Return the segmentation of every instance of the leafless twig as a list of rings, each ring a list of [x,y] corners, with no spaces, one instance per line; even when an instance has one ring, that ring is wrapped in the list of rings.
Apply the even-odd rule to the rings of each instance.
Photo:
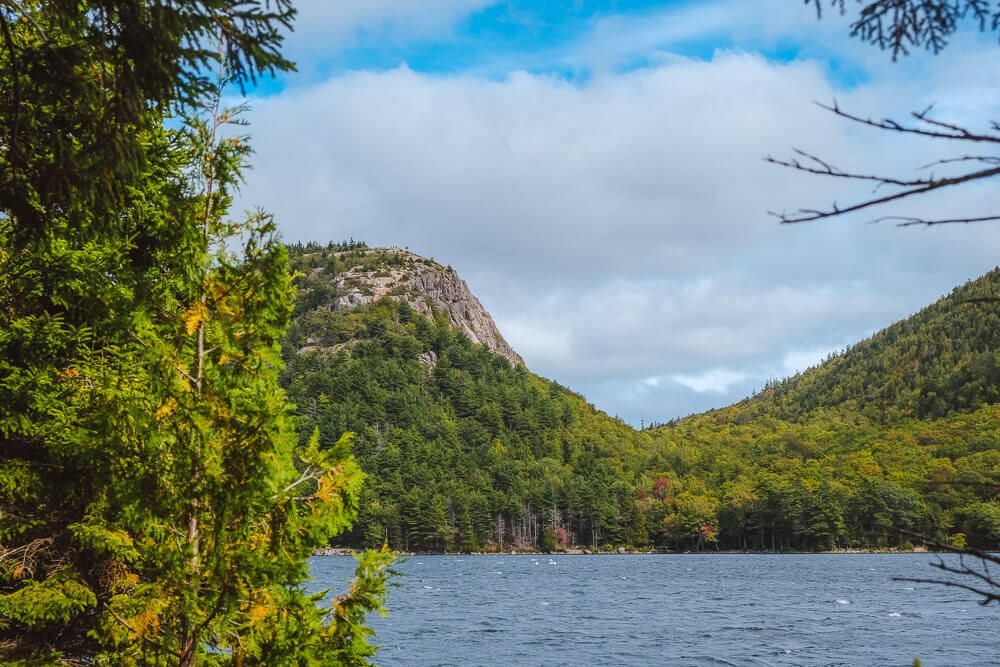
[[[965,590],[974,593],[981,598],[978,603],[985,606],[993,602],[1000,602],[1000,580],[996,579],[989,568],[990,564],[1000,565],[1000,557],[978,549],[964,547],[960,548],[934,540],[927,540],[917,533],[900,529],[899,533],[913,537],[919,537],[936,550],[956,554],[959,558],[959,565],[951,565],[939,556],[937,562],[930,563],[931,566],[944,572],[964,577],[967,581],[956,581],[952,579],[928,578],[894,577],[895,581],[938,585]],[[970,566],[966,561],[967,556],[978,560],[978,567]],[[970,579],[975,580],[971,583],[965,583]]]
[[[931,175],[909,178],[845,170],[819,157],[799,149],[794,149],[795,157],[781,160],[767,155],[766,162],[810,174],[858,182],[874,183],[873,195],[883,188],[894,189],[891,193],[872,197],[844,206],[834,202],[829,208],[801,209],[791,212],[768,212],[785,225],[831,218],[895,202],[941,189],[1000,176],[1000,155],[964,155],[940,158],[916,168],[919,172],[936,166],[977,164],[985,166],[954,175],[940,176]],[[889,119],[875,120],[844,111],[835,100],[832,105],[818,103],[819,106],[844,119],[873,129],[929,139],[982,144],[1000,144],[1000,123],[991,122],[989,132],[976,132],[956,124],[931,117],[932,107],[911,114],[913,122],[906,124]],[[872,222],[896,221],[899,226],[930,226],[1000,221],[1000,215],[960,216],[937,218],[886,216],[877,218]]]

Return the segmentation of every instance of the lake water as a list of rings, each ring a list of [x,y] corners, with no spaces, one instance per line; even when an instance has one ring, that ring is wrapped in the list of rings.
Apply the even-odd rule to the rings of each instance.
[[[928,566],[935,557],[924,554],[839,555],[412,556],[395,568],[403,573],[389,595],[389,617],[372,619],[380,649],[375,661],[382,666],[561,665],[814,665],[910,666],[918,655],[926,666],[1000,665],[1000,607],[981,607],[970,594],[955,589],[893,581],[891,577],[931,577],[939,573]],[[312,562],[315,586],[333,586],[343,591],[355,564],[350,557],[317,557]]]

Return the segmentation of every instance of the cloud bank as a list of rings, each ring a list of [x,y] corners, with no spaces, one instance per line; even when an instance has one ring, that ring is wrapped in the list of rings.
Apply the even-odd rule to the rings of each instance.
[[[254,103],[253,132],[257,154],[244,197],[274,212],[288,241],[365,239],[372,245],[404,245],[458,269],[531,369],[580,391],[600,407],[633,423],[659,421],[736,401],[766,382],[818,362],[826,355],[916,310],[957,284],[995,266],[1000,228],[987,226],[915,231],[865,223],[863,218],[781,228],[765,211],[846,200],[862,192],[764,164],[761,157],[801,147],[846,166],[903,171],[935,155],[933,146],[898,140],[848,125],[811,104],[836,98],[846,107],[877,116],[903,113],[943,99],[948,113],[980,123],[998,108],[993,90],[969,81],[968,52],[925,59],[920,79],[885,75],[847,89],[831,80],[828,64],[814,59],[775,60],[744,51],[717,51],[705,59],[674,54],[626,71],[595,72],[582,83],[554,75],[514,71],[501,78],[420,73],[403,65],[388,71],[346,72]],[[924,200],[919,211],[985,212],[996,199],[992,189],[981,187]],[[979,58],[979,68],[1000,66],[992,52]]]

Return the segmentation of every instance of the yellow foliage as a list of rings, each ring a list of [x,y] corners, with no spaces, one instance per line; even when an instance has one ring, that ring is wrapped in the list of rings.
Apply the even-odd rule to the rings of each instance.
[[[185,328],[188,335],[192,335],[208,317],[208,310],[206,304],[199,300],[194,302],[186,312],[184,318]]]
[[[12,574],[11,572],[12,579],[16,580],[20,579],[24,576],[26,572],[26,568],[22,565],[18,565],[13,568]]]
[[[332,474],[329,473],[320,478],[317,491],[315,495],[321,501],[325,503],[330,501],[339,485],[337,481]]]
[[[215,279],[210,279],[206,281],[206,288],[214,300],[219,300],[225,296],[229,288],[227,285]]]
[[[121,590],[133,587],[138,584],[140,580],[138,574],[131,572],[126,572],[116,584],[116,590]]]
[[[172,397],[155,412],[155,417],[158,421],[173,413],[177,406],[177,401]]]
[[[257,531],[251,534],[247,542],[250,548],[255,551],[267,546],[271,537],[270,524],[265,521],[261,521],[257,527]]]
[[[131,619],[131,628],[140,636],[152,636],[157,634],[159,630],[160,624],[159,614],[152,609],[147,607],[146,609]]]
[[[260,599],[250,607],[248,614],[249,620],[253,623],[257,623],[263,620],[274,611],[274,602],[272,596],[264,590],[257,597]]]

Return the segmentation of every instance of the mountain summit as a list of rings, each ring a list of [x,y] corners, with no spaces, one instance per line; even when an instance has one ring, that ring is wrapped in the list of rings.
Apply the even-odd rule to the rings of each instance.
[[[367,305],[387,298],[408,303],[412,309],[429,318],[438,313],[446,315],[452,326],[461,330],[473,343],[482,345],[516,365],[523,365],[523,360],[506,341],[488,312],[453,268],[398,247],[370,248],[362,244],[347,243],[301,248],[295,266],[305,273],[298,284],[310,308],[342,311]],[[325,346],[314,337],[306,340],[300,350],[311,351]]]

